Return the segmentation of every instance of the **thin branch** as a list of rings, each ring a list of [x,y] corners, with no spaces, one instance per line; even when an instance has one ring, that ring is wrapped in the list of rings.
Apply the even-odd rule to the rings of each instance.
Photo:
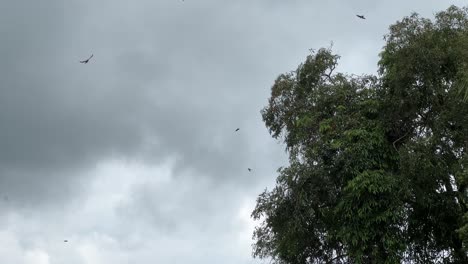
[[[335,83],[331,76],[336,67],[334,64],[331,68],[329,73],[327,74],[328,73],[323,73],[323,75],[327,77],[332,84],[335,85]]]
[[[406,132],[405,134],[393,142],[393,147],[394,147],[397,152],[398,150],[396,148],[395,144],[406,136],[407,136],[409,132]]]

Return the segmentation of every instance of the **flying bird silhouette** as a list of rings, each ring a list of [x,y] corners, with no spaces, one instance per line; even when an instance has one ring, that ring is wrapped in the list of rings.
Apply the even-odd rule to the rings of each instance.
[[[234,131],[236,132],[240,130],[240,128],[238,128]]]
[[[89,61],[93,56],[93,54],[87,59],[79,62],[82,63],[87,64]]]
[[[251,168],[248,168],[249,173],[251,170]]]
[[[64,240],[65,243],[69,241],[68,240]]]
[[[363,19],[367,19],[363,16],[365,15],[356,15],[357,17]]]

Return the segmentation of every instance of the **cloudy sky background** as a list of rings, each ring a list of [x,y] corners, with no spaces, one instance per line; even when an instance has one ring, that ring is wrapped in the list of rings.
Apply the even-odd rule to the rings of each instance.
[[[46,0],[40,1],[0,0],[0,262],[10,264],[62,264],[139,263],[249,264],[263,262],[251,258],[251,238],[254,224],[250,217],[257,195],[275,182],[277,168],[288,164],[283,146],[271,138],[261,119],[259,111],[266,105],[274,79],[281,73],[295,70],[313,48],[328,47],[333,40],[335,52],[341,55],[339,71],[357,74],[376,72],[377,55],[384,44],[382,38],[391,24],[414,11],[428,18],[452,4],[467,5],[467,1],[423,0],[411,1],[333,0],[325,1],[303,0],[192,0],[126,1],[122,0],[80,1]],[[95,55],[87,65],[77,63],[91,54]],[[354,14],[364,14],[367,20],[359,20]]]

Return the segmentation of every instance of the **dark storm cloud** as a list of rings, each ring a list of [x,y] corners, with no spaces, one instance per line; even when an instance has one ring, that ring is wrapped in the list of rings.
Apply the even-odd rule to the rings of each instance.
[[[240,8],[209,13],[194,5],[187,9],[166,4],[172,15],[148,3],[147,9],[137,4],[125,14],[120,11],[126,5],[121,1],[108,6],[102,4],[95,7],[73,6],[57,1],[33,5],[20,2],[2,8],[2,35],[7,37],[1,48],[1,67],[2,81],[0,101],[1,147],[0,158],[1,172],[6,176],[1,178],[1,187],[11,183],[7,172],[20,169],[25,172],[15,175],[16,181],[34,185],[37,181],[52,182],[57,178],[51,174],[59,174],[63,178],[73,175],[69,170],[79,170],[111,155],[138,156],[149,141],[159,142],[149,152],[155,159],[150,162],[157,162],[160,157],[175,155],[180,157],[180,168],[195,168],[198,172],[216,179],[241,177],[247,165],[247,153],[251,152],[247,143],[248,130],[234,135],[233,128],[247,124],[243,119],[248,115],[245,107],[254,93],[249,89],[259,89],[249,83],[255,79],[255,68],[262,65],[255,61],[250,62],[250,53],[260,46],[257,40],[245,41],[253,35],[255,30],[243,31],[240,24],[229,25],[228,21],[242,14]],[[91,53],[95,54],[89,64],[83,65],[77,61],[88,57]],[[54,171],[40,174],[28,173],[28,169],[32,171],[38,169]],[[252,115],[258,116],[258,109],[250,109]],[[182,18],[190,15],[193,19]]]

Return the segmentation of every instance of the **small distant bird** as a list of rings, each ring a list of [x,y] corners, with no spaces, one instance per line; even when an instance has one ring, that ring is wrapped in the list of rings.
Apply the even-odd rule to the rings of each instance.
[[[365,15],[355,15],[359,18],[362,19],[367,19],[363,16]]]
[[[238,128],[234,131],[236,132],[240,130],[240,128]]]
[[[251,170],[251,168],[248,168],[249,173]]]
[[[65,243],[69,241],[68,240],[64,240]]]
[[[82,63],[87,64],[89,61],[93,56],[93,54],[87,59],[79,62]]]

